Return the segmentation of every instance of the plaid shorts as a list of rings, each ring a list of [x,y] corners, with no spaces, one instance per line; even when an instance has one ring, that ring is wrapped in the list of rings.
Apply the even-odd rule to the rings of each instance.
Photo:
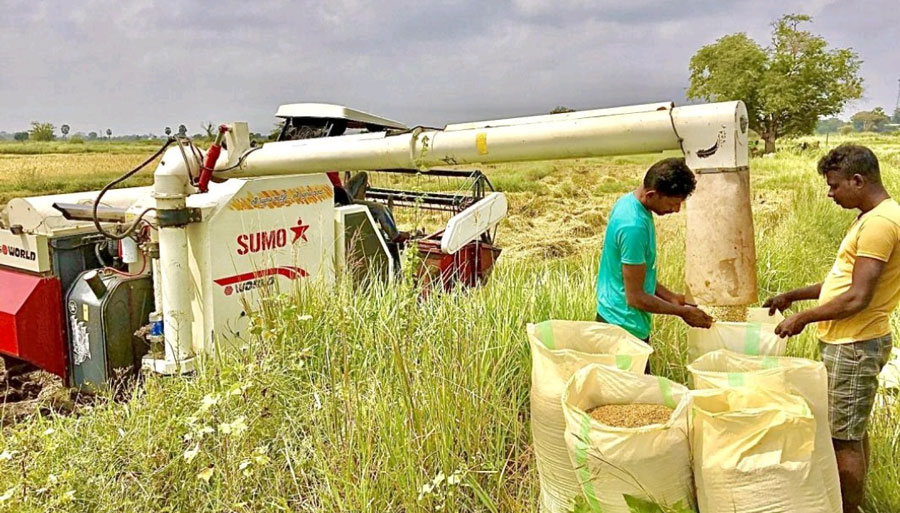
[[[878,338],[844,344],[831,344],[820,341],[820,349],[828,378],[829,413],[832,437],[836,439],[858,441],[864,438],[878,388],[878,375],[889,359],[893,345],[891,334]]]

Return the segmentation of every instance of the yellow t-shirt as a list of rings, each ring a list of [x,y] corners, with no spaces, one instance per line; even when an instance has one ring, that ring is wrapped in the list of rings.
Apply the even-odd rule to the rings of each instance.
[[[900,248],[900,214],[900,205],[892,199],[887,199],[868,212],[860,216],[850,228],[841,244],[833,267],[823,282],[818,303],[823,304],[851,288],[853,268],[857,257],[866,257],[880,260],[886,263],[876,285],[872,300],[866,309],[848,318],[831,321],[823,321],[818,324],[818,336],[823,342],[839,344],[871,339],[890,334],[889,316],[900,301]]]

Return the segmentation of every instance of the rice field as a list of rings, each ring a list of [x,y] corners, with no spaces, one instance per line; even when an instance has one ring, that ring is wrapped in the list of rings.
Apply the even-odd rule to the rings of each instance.
[[[345,284],[325,293],[311,286],[268,300],[253,319],[253,340],[207,360],[193,377],[175,379],[149,375],[141,386],[118,392],[128,400],[97,399],[73,415],[41,415],[4,428],[0,446],[0,511],[182,512],[231,511],[436,511],[535,512],[538,488],[529,428],[530,359],[524,325],[548,319],[593,319],[596,270],[606,216],[615,198],[635,187],[656,155],[630,157],[484,167],[495,186],[508,192],[511,212],[497,234],[504,253],[487,287],[421,298],[413,281],[410,261],[401,283],[358,291]],[[798,153],[787,147],[772,157],[754,159],[751,165],[761,301],[771,294],[820,280],[829,267],[851,217],[825,197],[826,186],[813,167],[826,146]],[[153,147],[143,153],[0,156],[0,203],[14,196],[96,188],[152,153]],[[900,512],[900,430],[896,405],[876,410],[872,431],[872,462],[865,512]],[[681,322],[657,317],[652,335],[652,368],[670,379],[686,383],[686,329]],[[683,285],[684,213],[657,219],[660,279],[676,291]],[[857,136],[854,140],[871,145],[880,158],[888,189],[900,197],[900,137]],[[789,355],[817,358],[817,345],[811,328],[788,344]],[[148,184],[150,172],[136,178],[135,184]]]

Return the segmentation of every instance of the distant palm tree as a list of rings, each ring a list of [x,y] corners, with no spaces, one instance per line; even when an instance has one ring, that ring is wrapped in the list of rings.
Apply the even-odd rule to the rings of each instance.
[[[107,134],[108,138],[111,138],[112,132],[112,130],[108,128],[106,131],[106,136]]]
[[[64,139],[65,139],[70,130],[70,126],[68,124],[65,124],[61,125],[60,130],[62,134]]]
[[[164,132],[167,135],[165,136],[170,136],[172,132],[172,131],[171,127],[167,126],[166,125]]]
[[[180,124],[178,128],[178,135],[181,137],[185,137],[187,134],[187,129],[185,125],[184,124]]]

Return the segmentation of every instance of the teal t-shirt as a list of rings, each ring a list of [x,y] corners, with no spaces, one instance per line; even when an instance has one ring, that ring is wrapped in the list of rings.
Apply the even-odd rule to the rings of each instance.
[[[656,257],[656,238],[653,214],[644,207],[632,192],[617,200],[609,216],[599,268],[596,288],[597,300],[597,313],[610,323],[620,326],[639,338],[643,339],[649,336],[651,328],[651,314],[628,306],[626,299],[622,268],[623,264],[635,265],[646,264],[646,272],[644,290],[649,294],[655,294],[657,280]]]

